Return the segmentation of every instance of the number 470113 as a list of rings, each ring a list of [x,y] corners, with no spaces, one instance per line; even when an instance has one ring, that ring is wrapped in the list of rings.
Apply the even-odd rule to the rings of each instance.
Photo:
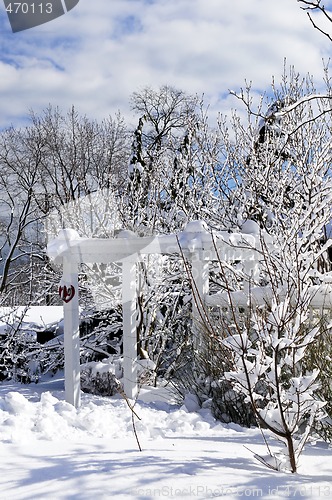
[[[33,14],[37,13],[42,14],[52,14],[52,3],[46,3],[46,4],[34,2],[30,3],[10,2],[6,8],[6,11],[11,14]]]

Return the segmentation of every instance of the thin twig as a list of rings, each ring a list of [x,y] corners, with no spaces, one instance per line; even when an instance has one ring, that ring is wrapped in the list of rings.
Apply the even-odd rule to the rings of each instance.
[[[141,419],[137,414],[134,409],[137,400],[136,399],[134,404],[131,404],[131,403],[128,398],[123,389],[122,389],[120,385],[118,388],[118,392],[125,401],[131,412],[131,417],[133,430],[138,447],[139,451],[142,451],[142,447],[141,447],[136,428],[134,417],[135,417],[139,420],[141,420]]]

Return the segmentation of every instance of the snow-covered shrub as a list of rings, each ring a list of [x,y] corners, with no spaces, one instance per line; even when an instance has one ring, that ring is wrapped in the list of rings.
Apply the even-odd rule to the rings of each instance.
[[[255,280],[264,279],[264,289],[266,293],[266,278],[269,283],[269,292],[264,300],[257,303],[253,294],[255,282],[251,276],[239,271],[220,259],[220,272],[229,301],[228,309],[220,314],[219,324],[210,330],[210,342],[219,344],[227,350],[223,354],[232,368],[222,371],[218,386],[227,387],[227,382],[231,384],[231,391],[222,393],[221,413],[230,394],[238,393],[242,404],[248,404],[257,423],[262,429],[272,432],[286,447],[286,453],[271,457],[276,468],[296,471],[300,454],[316,423],[322,419],[325,402],[320,396],[319,369],[308,366],[304,358],[323,333],[322,325],[315,321],[312,312],[312,300],[316,298],[317,290],[311,284],[311,277],[317,257],[316,248],[308,246],[308,238],[305,232],[305,224],[301,221],[303,230],[286,235],[277,234],[273,245],[267,244],[265,230],[260,230],[260,247],[256,250],[260,256],[261,276]],[[246,288],[247,304],[242,312],[237,305],[234,293],[234,286],[243,293],[245,281],[252,285]],[[320,210],[327,215],[329,208],[329,197],[322,201],[319,196]],[[324,331],[330,332],[331,324],[326,324]],[[237,409],[238,400],[233,400],[233,409]],[[233,274],[233,279],[229,281],[228,276],[230,270]],[[271,466],[270,460],[261,459]],[[319,217],[314,220],[320,225]],[[310,225],[314,225],[311,218]]]
[[[64,365],[63,343],[56,339],[45,344],[38,343],[35,338],[35,331],[32,339],[31,334],[27,337],[26,332],[18,330],[12,329],[6,336],[0,340],[0,380],[13,380],[25,383],[33,382],[37,383],[41,375],[48,372],[54,373],[63,369]]]
[[[84,392],[105,396],[111,396],[117,393],[121,390],[121,383],[119,379],[121,376],[121,367],[119,362],[115,363],[111,360],[105,360],[102,362],[92,362],[81,365],[81,387]]]
[[[179,371],[179,361],[185,347],[190,337],[191,313],[190,288],[183,271],[183,264],[177,259],[164,257],[158,262],[159,266],[158,277],[152,267],[148,268],[148,281],[142,285],[139,301],[140,305],[140,312],[138,326],[140,346],[140,357],[144,359],[146,352],[149,359],[155,363],[155,377],[173,378]]]
[[[80,332],[81,352],[80,350],[81,363],[101,360],[111,355],[120,355],[122,351],[122,338],[123,334],[122,325],[122,308],[119,306],[115,308],[100,310],[84,311],[81,316],[80,323]]]
[[[314,422],[314,430],[326,441],[332,442],[332,363],[332,340],[330,331],[327,327],[330,321],[329,317],[322,317],[319,321],[319,326],[321,333],[313,344],[309,346],[303,360],[307,370],[312,371],[318,368],[319,372],[317,379],[320,385],[317,391],[317,396],[327,403],[324,407],[325,416],[318,421]]]
[[[3,309],[1,320],[2,324],[0,339],[0,380],[11,379],[27,383],[31,381],[38,381],[38,376],[40,372],[40,363],[38,357],[39,345],[36,340],[36,333],[26,326],[23,325],[23,319],[27,309],[21,311],[14,309],[7,310]]]
[[[309,326],[303,313],[293,308],[288,300],[278,303],[274,303],[270,312],[259,317],[257,313],[254,314],[247,330],[236,331],[235,327],[229,329],[229,335],[221,341],[234,359],[234,370],[224,374],[226,379],[232,382],[234,390],[245,396],[245,401],[250,403],[259,426],[272,432],[286,447],[284,462],[279,464],[281,468],[290,469],[292,473],[296,471],[299,457],[316,421],[323,417],[322,409],[325,403],[319,399],[317,392],[319,385],[317,378],[319,371],[316,369],[310,372],[305,369],[302,362],[308,346],[314,342],[319,333],[318,328]]]
[[[145,353],[145,357],[143,359],[139,359],[138,362],[138,383],[140,386],[145,385],[155,385],[156,379],[156,364],[151,360],[149,358],[147,353]]]
[[[211,409],[215,417],[222,422],[229,423],[231,422],[248,427],[256,424],[250,403],[247,402],[242,394],[240,394],[234,390],[232,385],[226,379],[222,378],[213,382],[211,394],[212,396]]]
[[[123,358],[118,356],[112,356],[97,362],[96,361],[85,363],[81,365],[81,387],[84,392],[105,396],[111,396],[118,393],[123,394]],[[152,385],[155,380],[155,364],[147,358],[138,361],[138,381],[139,385]]]
[[[322,329],[319,323],[319,312],[331,306],[320,295],[320,290],[326,290],[324,276],[331,267],[327,252],[331,244],[327,236],[332,214],[331,131],[330,94],[319,96],[315,91],[310,78],[300,80],[292,69],[290,76],[285,74],[279,90],[274,83],[275,101],[271,101],[267,111],[263,114],[262,107],[253,113],[250,88],[236,96],[245,103],[249,117],[248,125],[242,125],[238,117],[233,117],[234,137],[230,139],[226,128],[221,127],[228,142],[225,146],[229,159],[237,165],[231,197],[230,215],[233,219],[235,232],[244,230],[247,222],[255,225],[259,243],[255,250],[260,268],[259,276],[250,275],[236,262],[232,265],[219,255],[221,288],[228,299],[227,311],[221,311],[219,323],[210,327],[210,343],[218,343],[228,351],[225,357],[232,366],[227,370],[221,368],[219,386],[223,387],[228,382],[244,403],[248,403],[259,426],[277,436],[286,446],[284,457],[271,457],[275,468],[285,468],[295,473],[303,446],[324,414],[325,403],[321,386],[324,377],[317,367],[307,363],[307,355],[317,344],[323,333],[330,334],[331,324]],[[237,305],[238,294],[247,298],[242,312]],[[265,292],[257,303],[254,291],[258,288]],[[224,389],[221,394],[223,404],[230,394]],[[224,407],[221,403],[221,415]]]
[[[231,422],[250,427],[256,423],[250,403],[245,402],[245,397],[234,389],[232,383],[225,378],[225,373],[233,368],[233,361],[225,347],[220,342],[217,333],[219,324],[214,314],[210,319],[209,325],[201,323],[197,324],[200,333],[201,343],[199,348],[194,346],[191,335],[191,329],[188,333],[187,341],[178,349],[178,355],[172,367],[172,372],[167,374],[169,380],[175,388],[181,401],[188,392],[195,395],[202,406],[210,408],[215,418],[226,423]]]

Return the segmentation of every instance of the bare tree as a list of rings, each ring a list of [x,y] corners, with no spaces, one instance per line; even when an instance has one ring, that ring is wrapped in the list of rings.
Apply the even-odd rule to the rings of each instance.
[[[323,4],[322,0],[311,1],[307,0],[296,0],[301,4],[301,9],[307,12],[308,17],[313,27],[325,36],[332,42],[332,35],[320,26],[315,19],[312,14],[317,12],[321,14],[323,18],[319,21],[325,22],[332,23],[332,15],[330,11],[326,9],[325,5]]]
[[[160,150],[163,144],[170,141],[170,138],[183,133],[191,116],[195,113],[197,104],[197,97],[188,95],[183,91],[170,86],[165,85],[156,90],[146,87],[140,92],[135,92],[132,96],[131,100],[133,110],[142,117],[147,124],[147,132],[144,131],[142,138],[147,154],[151,151],[156,150]]]
[[[23,129],[11,129],[3,131],[0,135],[0,195],[2,238],[0,239],[1,249],[1,272],[0,291],[7,302],[13,303],[24,300],[25,304],[35,299],[40,287],[48,288],[50,270],[44,253],[45,241],[44,219],[51,210],[59,210],[69,202],[104,188],[113,191],[120,192],[126,179],[128,159],[128,133],[120,114],[114,119],[110,117],[99,123],[84,116],[80,116],[74,108],[65,116],[58,109],[48,108],[40,117],[31,112],[31,123]],[[44,288],[43,295],[48,296]]]
[[[40,189],[43,193],[53,199],[52,205],[60,206],[93,192],[106,187],[116,189],[123,183],[124,174],[127,170],[128,154],[128,134],[122,118],[119,114],[115,119],[110,117],[99,123],[84,116],[80,116],[74,107],[64,116],[59,109],[49,107],[41,116],[31,115],[33,133],[43,139],[43,154],[41,160],[41,168],[43,172]]]
[[[148,88],[134,94],[132,98],[133,109],[139,114],[139,122],[134,134],[131,159],[129,169],[128,195],[126,202],[130,210],[129,218],[133,224],[132,229],[138,231],[173,231],[184,226],[189,220],[203,218],[216,225],[220,219],[218,212],[223,205],[228,181],[223,167],[222,148],[223,139],[209,124],[207,109],[204,100],[168,86],[155,90]]]
[[[0,292],[3,298],[10,294],[16,294],[15,290],[19,287],[20,293],[27,286],[31,297],[31,283],[32,262],[33,256],[41,251],[38,229],[36,225],[39,216],[34,197],[40,179],[39,174],[41,163],[43,144],[41,140],[33,140],[29,130],[26,130],[24,136],[14,129],[9,129],[0,135],[0,162],[1,166],[0,183],[1,223],[2,228],[1,247],[1,271]],[[24,300],[24,297],[16,298],[18,300]]]

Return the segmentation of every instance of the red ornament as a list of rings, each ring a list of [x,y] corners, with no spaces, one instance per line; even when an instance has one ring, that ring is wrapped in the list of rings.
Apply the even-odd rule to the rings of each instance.
[[[64,285],[59,287],[59,294],[63,301],[66,303],[70,302],[75,295],[75,289],[73,285],[68,286]]]

